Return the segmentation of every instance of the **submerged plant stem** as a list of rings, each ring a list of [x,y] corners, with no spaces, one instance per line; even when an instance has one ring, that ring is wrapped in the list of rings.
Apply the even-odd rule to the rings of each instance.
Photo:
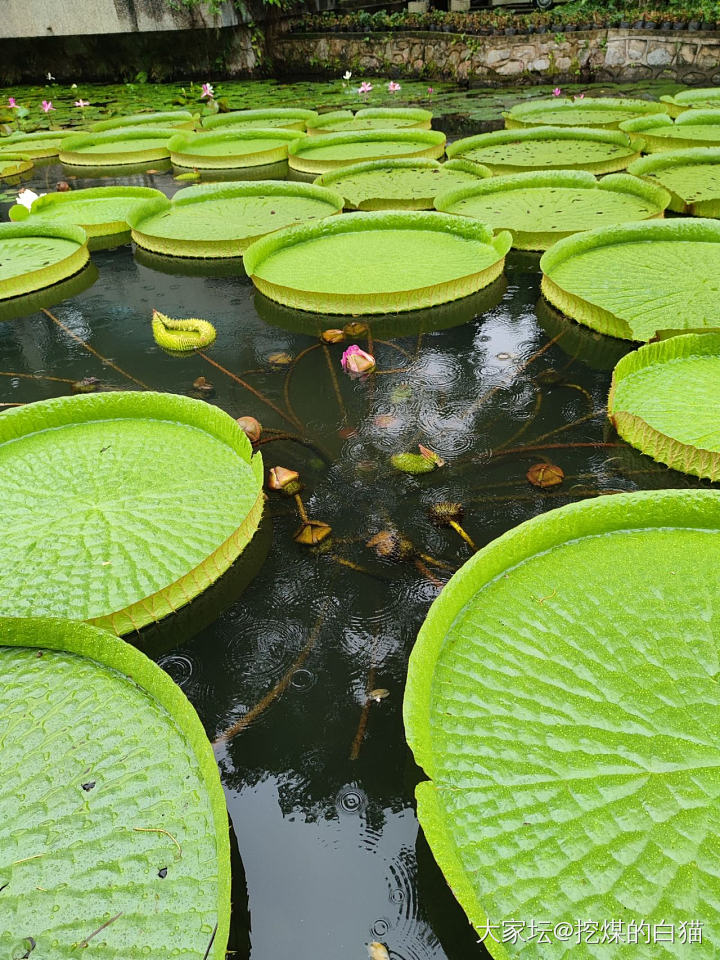
[[[297,355],[290,365],[285,378],[283,390],[285,403],[286,407],[298,428],[303,430],[303,424],[295,413],[289,396],[291,378],[299,361],[306,355],[314,350],[318,349],[322,344],[316,343],[302,351]]]
[[[470,547],[475,553],[478,549],[471,538],[457,521],[452,519],[448,521],[450,527],[456,531],[460,536]]]
[[[324,460],[326,464],[330,465],[331,461],[330,455],[317,444],[305,438],[287,433],[279,432],[273,436],[264,437],[254,443],[254,447],[256,448],[271,442],[282,440],[294,442],[305,446],[311,450]]]
[[[293,673],[302,667],[314,646],[325,618],[327,603],[315,624],[305,645],[296,659],[285,674],[266,694],[263,698],[234,724],[218,736],[213,742],[215,748],[232,739],[263,713],[272,702],[286,690],[290,683]]]
[[[235,382],[249,391],[278,414],[281,418],[294,427],[303,426],[293,420],[272,401],[259,391],[244,380],[211,358],[201,350],[197,350],[196,354],[218,369]]]
[[[376,670],[374,661],[375,657],[375,637],[373,637],[373,642],[371,652],[371,661],[366,683],[366,696],[356,733],[351,748],[349,759],[354,760],[358,759],[362,743],[365,737],[371,704],[369,696],[370,691],[375,687],[375,674]]]
[[[347,421],[347,412],[342,397],[336,372],[333,364],[331,355],[327,344],[323,343],[322,347],[330,375],[339,410],[341,414],[343,421]]]
[[[73,384],[74,380],[70,378],[62,378],[44,375],[10,372],[1,371],[0,376],[45,381],[68,383]]]
[[[149,386],[129,373],[101,354],[85,341],[76,334],[49,311],[43,307],[41,311],[45,314],[68,335],[90,353],[102,361],[102,363],[113,369],[127,379],[144,389],[151,390]]]

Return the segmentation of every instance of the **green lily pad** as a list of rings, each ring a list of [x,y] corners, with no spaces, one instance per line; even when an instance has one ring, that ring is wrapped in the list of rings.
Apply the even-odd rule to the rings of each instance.
[[[316,137],[310,137],[292,144],[288,152],[289,168],[303,173],[321,175],[338,168],[365,161],[405,157],[412,158],[423,157],[438,159],[444,155],[446,138],[442,132],[430,130],[373,130],[365,132],[345,133],[334,133]]]
[[[336,111],[320,115],[308,125],[307,132],[312,135],[349,131],[356,131],[380,129],[431,129],[432,112],[421,108],[398,108],[367,108],[359,110],[354,114],[350,111]]]
[[[305,131],[307,123],[315,120],[317,113],[312,110],[297,108],[278,108],[244,110],[212,115],[203,119],[202,123],[203,129],[212,130],[235,128],[243,129],[260,128],[278,128]]]
[[[195,117],[191,112],[184,110],[143,113],[115,117],[94,123],[88,128],[92,131],[100,131],[141,126],[146,125],[165,128],[173,127],[190,128],[194,126]]]
[[[541,100],[533,100],[516,104],[507,112],[503,113],[506,129],[512,129],[532,127],[540,125],[586,127],[600,129],[617,129],[621,122],[641,116],[656,114],[668,114],[668,108],[665,104],[646,100],[597,97],[591,97],[575,100],[560,98]]]
[[[439,193],[475,183],[480,179],[490,176],[490,171],[480,165],[460,160],[450,161],[443,164],[431,159],[418,158],[374,161],[346,166],[324,174],[315,180],[316,185],[328,187],[339,192],[345,199],[345,204],[349,209],[370,210],[406,209],[414,210],[432,209],[434,199]]]
[[[7,153],[14,154],[19,153],[32,160],[50,158],[58,155],[64,142],[72,136],[77,136],[77,131],[61,130],[42,130],[30,133],[16,133],[0,140],[0,157]]]
[[[671,193],[670,209],[676,212],[703,217],[720,217],[720,147],[712,148],[697,148],[657,153],[636,160],[628,168],[628,173],[664,187]]]
[[[340,195],[324,188],[305,184],[267,181],[250,181],[222,184],[205,184],[178,191],[171,201],[164,197],[151,200],[136,209],[130,217],[134,242],[143,248],[166,255],[194,257],[237,257],[255,240],[268,233],[304,221],[326,217],[342,211],[343,200]]]
[[[545,513],[516,527],[480,551],[453,576],[431,608],[411,654],[404,703],[405,732],[416,760],[430,778],[416,787],[419,819],[434,855],[454,893],[494,959],[608,960],[622,953],[643,960],[684,956],[714,957],[720,940],[720,882],[717,869],[718,776],[717,747],[720,694],[717,640],[720,630],[716,569],[720,563],[720,494],[714,491],[670,490],[601,497]],[[596,939],[558,939],[558,925],[577,929],[577,918],[607,919],[675,925],[675,945],[641,936],[629,949]],[[697,918],[702,924],[702,945],[679,946],[681,924]],[[503,922],[524,920],[519,939],[502,942]]]
[[[494,175],[510,174],[527,171],[564,169],[583,170],[598,174],[624,170],[628,164],[639,157],[643,146],[643,141],[629,136],[621,131],[586,128],[534,127],[528,129],[496,131],[458,140],[447,147],[448,158],[461,158],[486,165]]]
[[[195,134],[175,134],[170,143],[170,153],[173,164],[178,167],[202,169],[228,169],[273,164],[287,159],[289,146],[306,135],[301,131],[276,128],[251,128],[213,131]]]
[[[0,223],[0,300],[18,296],[48,287],[73,275],[87,263],[89,256],[85,232],[78,227],[68,224],[37,223]]]
[[[435,201],[436,208],[446,213],[474,217],[494,229],[507,229],[512,232],[514,248],[528,250],[545,250],[562,238],[592,227],[662,217],[671,197],[667,191],[624,174],[609,175],[598,181],[591,173],[581,171],[525,172],[504,177],[495,177],[440,194]]]
[[[257,288],[269,298],[301,310],[342,314],[371,314],[419,309],[459,299],[488,285],[501,274],[511,239],[507,232],[494,236],[485,226],[474,221],[438,213],[407,212],[350,214],[292,227],[269,235],[253,243],[244,254],[245,268]]]
[[[225,958],[230,912],[230,859],[227,812],[213,752],[194,709],[176,684],[142,653],[107,632],[85,624],[45,618],[0,618],[0,712],[4,744],[0,756],[0,872],[4,918],[0,928],[0,956],[32,956],[69,960],[83,954],[130,957],[174,955],[201,960]]]
[[[720,293],[720,223],[714,220],[677,218],[596,229],[561,240],[542,256],[540,263],[543,273],[542,290],[547,299],[565,314],[603,333],[631,340],[648,341],[660,330],[681,331],[717,327],[717,306]]]
[[[608,414],[620,436],[642,452],[679,471],[714,480],[720,479],[720,332],[677,336],[644,346],[624,357],[614,369],[608,405]]]
[[[27,155],[6,153],[0,152],[0,180],[12,178],[27,172],[33,168],[33,162]]]
[[[443,330],[476,320],[497,307],[501,302],[507,290],[507,280],[503,274],[490,284],[475,293],[447,303],[403,313],[377,314],[367,319],[374,337],[387,339],[412,336]],[[265,323],[293,332],[316,337],[320,336],[324,330],[338,327],[337,317],[295,309],[276,302],[256,291],[254,302],[258,314]],[[613,369],[614,362],[607,368]]]
[[[64,397],[13,409],[0,416],[0,518],[4,535],[0,541],[0,615],[50,615],[90,621],[122,635],[168,615],[212,584],[243,550],[257,528],[262,511],[262,462],[235,421],[215,406],[172,394],[114,392]]]
[[[687,110],[677,117],[674,121],[667,115],[656,115],[625,121],[620,125],[620,129],[633,136],[639,136],[645,143],[644,151],[648,153],[679,150],[691,147],[720,147],[720,109],[715,110]]]
[[[141,126],[137,127],[114,129],[102,132],[77,134],[63,142],[60,151],[60,161],[65,164],[84,166],[127,165],[166,159],[170,156],[168,142],[177,131],[172,128],[166,128]]]
[[[686,110],[691,109],[711,109],[720,107],[720,86],[710,88],[691,88],[679,91],[674,95],[664,95],[660,97],[660,101],[665,104],[671,117],[676,117]]]
[[[19,204],[9,209],[10,220],[33,223],[39,220],[46,222],[75,224],[83,228],[89,239],[99,239],[120,238],[129,232],[128,216],[136,207],[152,198],[165,199],[161,191],[144,187],[108,186],[43,195],[33,202],[31,209]]]

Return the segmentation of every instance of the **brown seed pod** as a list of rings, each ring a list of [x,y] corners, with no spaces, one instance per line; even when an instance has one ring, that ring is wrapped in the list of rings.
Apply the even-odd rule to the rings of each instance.
[[[298,472],[281,466],[277,466],[270,469],[268,477],[268,486],[271,490],[284,493],[289,496],[293,496],[301,490],[302,486]]]
[[[262,434],[262,426],[257,419],[251,416],[242,416],[235,420],[248,437],[251,442],[254,443],[259,440]]]

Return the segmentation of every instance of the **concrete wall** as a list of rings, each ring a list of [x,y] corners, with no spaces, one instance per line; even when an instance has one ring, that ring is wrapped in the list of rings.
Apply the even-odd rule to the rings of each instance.
[[[282,34],[273,42],[272,53],[276,70],[288,74],[307,74],[309,64],[317,74],[328,73],[336,77],[349,68],[357,75],[401,76],[446,79],[492,84],[580,80],[623,81],[660,77],[690,84],[720,85],[720,35],[716,33],[680,31],[669,33],[612,29],[568,33],[559,44],[551,34],[495,37],[466,36],[433,32],[374,34]]]
[[[226,27],[236,25],[242,21],[237,9],[231,2],[224,2],[218,15],[212,15],[204,5],[189,10],[178,3],[179,10],[172,10],[170,0],[0,0],[0,39],[54,37],[182,30],[197,27]]]

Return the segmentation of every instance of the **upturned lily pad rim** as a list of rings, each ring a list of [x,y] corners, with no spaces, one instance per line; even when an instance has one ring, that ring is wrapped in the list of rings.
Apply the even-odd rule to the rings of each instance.
[[[227,807],[214,753],[199,717],[191,703],[170,676],[139,650],[107,631],[81,622],[41,617],[33,618],[0,617],[0,648],[21,647],[68,653],[84,658],[116,672],[147,693],[170,716],[181,735],[189,745],[198,764],[200,778],[207,792],[215,829],[218,877],[217,906],[218,926],[212,946],[207,955],[208,960],[224,960],[230,924],[231,873]]]
[[[50,193],[38,197],[32,204],[30,209],[21,204],[17,204],[10,208],[8,215],[13,222],[20,222],[42,218],[44,212],[56,210],[61,212],[64,206],[87,199],[135,198],[139,203],[164,196],[161,191],[150,187],[115,185],[86,188],[71,191]],[[129,228],[127,221],[115,219],[93,224],[77,223],[85,232],[88,238],[103,237],[127,232]],[[68,219],[63,222],[76,223],[74,219]],[[58,217],[51,222],[58,222],[63,217]]]
[[[665,103],[632,98],[598,97],[590,97],[576,100],[560,98],[530,100],[516,104],[508,111],[502,112],[508,129],[539,125],[544,125],[542,119],[535,120],[531,119],[533,115],[553,110],[585,110],[589,112],[613,109],[631,110],[641,115],[668,113],[668,107]],[[617,129],[619,121],[598,124],[598,128]]]
[[[45,266],[0,281],[0,300],[35,292],[70,277],[81,270],[89,260],[88,239],[84,230],[72,224],[59,224],[38,219],[30,223],[0,223],[0,250],[3,239],[50,237],[69,241],[76,244],[76,249],[62,259]]]
[[[675,129],[690,125],[717,127],[720,131],[720,110],[691,110],[684,111],[673,120],[669,115],[659,114],[628,120],[621,123],[619,129],[631,135],[638,134],[645,142],[645,152],[674,151],[688,146],[705,147],[717,147],[720,142],[720,132],[717,138],[704,139],[696,137],[673,136]]]
[[[445,152],[446,136],[441,131],[429,130],[407,130],[397,129],[331,133],[316,137],[310,136],[291,145],[288,151],[288,158],[290,167],[301,172],[319,174],[342,167],[347,167],[360,161],[346,160],[330,160],[312,157],[313,152],[337,145],[379,143],[391,141],[424,144],[422,148],[405,155],[411,157],[427,156],[437,160]]]
[[[713,530],[720,528],[720,492],[701,490],[664,490],[625,493],[578,502],[540,514],[516,526],[484,547],[462,566],[445,585],[431,606],[410,655],[403,705],[403,715],[406,737],[415,759],[429,779],[417,784],[416,797],[424,831],[436,860],[455,896],[469,917],[479,918],[482,930],[486,922],[496,924],[499,918],[488,918],[464,867],[440,805],[434,780],[437,775],[431,725],[435,668],[451,625],[482,588],[532,557],[574,540],[615,532],[668,527]],[[508,949],[489,938],[486,944],[495,960],[512,960]]]
[[[239,110],[207,116],[202,119],[202,128],[208,130],[220,128],[237,126],[241,128],[248,122],[263,119],[285,119],[288,124],[303,124],[297,129],[304,129],[308,122],[316,119],[318,115],[316,111],[302,108],[276,107]]]
[[[565,314],[569,315],[560,300],[573,308],[573,318],[604,333],[625,339],[638,340],[626,321],[617,317],[603,307],[598,306],[578,295],[564,290],[552,278],[553,269],[572,257],[596,248],[638,241],[667,240],[707,242],[720,242],[720,221],[704,218],[675,218],[669,219],[641,221],[598,228],[586,232],[574,234],[559,241],[543,254],[540,260],[540,268],[542,272],[542,290],[547,299]],[[609,329],[602,329],[589,321],[590,314],[602,316]]]
[[[62,143],[60,150],[60,163],[82,166],[123,166],[136,164],[140,162],[167,159],[170,154],[168,143],[171,137],[177,133],[177,128],[142,127],[119,128],[93,133],[88,132],[76,134]],[[138,141],[138,150],[117,152],[112,150],[112,145],[116,143],[126,143],[130,141]],[[85,148],[99,144],[108,144],[108,151],[101,153],[88,153]],[[163,141],[163,146],[140,146],[145,141],[158,141]]]
[[[483,165],[463,160],[451,160],[444,163],[437,160],[425,157],[416,157],[365,161],[334,169],[320,175],[312,182],[316,185],[332,188],[337,182],[354,176],[378,171],[409,170],[436,170],[449,169],[467,173],[479,180],[492,176],[491,171]],[[426,198],[431,201],[433,197]],[[344,201],[350,199],[344,197]]]
[[[169,143],[170,156],[174,165],[185,168],[198,169],[209,168],[228,169],[267,164],[286,159],[289,147],[296,141],[307,138],[306,132],[299,130],[289,130],[277,127],[267,128],[259,128],[216,130],[194,133],[175,133]],[[251,153],[225,154],[207,154],[193,153],[193,144],[216,144],[251,141],[253,140],[277,141],[277,146],[272,148],[264,148]]]
[[[660,151],[640,158],[628,166],[627,172],[636,177],[644,178],[675,167],[714,164],[720,168],[720,145],[715,147],[693,147],[681,150]],[[670,210],[701,216],[715,216],[714,207],[720,205],[720,188],[718,192],[717,200],[708,198],[688,204],[685,198],[666,186],[671,196]],[[658,180],[650,178],[648,182],[662,182],[659,176]]]
[[[617,386],[625,379],[646,368],[697,356],[711,356],[716,358],[720,368],[720,330],[706,332],[681,334],[646,344],[626,355],[618,362],[613,371],[608,400],[608,417],[620,436],[639,451],[678,471],[714,481],[720,480],[720,452],[687,444],[661,431],[645,420],[641,415],[629,410],[620,409],[616,399]]]
[[[670,193],[664,188],[624,173],[612,174],[598,179],[590,172],[578,170],[558,170],[554,171],[533,171],[504,176],[492,177],[474,184],[446,191],[435,198],[435,209],[451,214],[455,213],[454,208],[459,202],[474,197],[490,196],[497,193],[548,187],[554,188],[593,189],[627,194],[647,201],[655,206],[654,217],[661,217],[670,202]],[[515,240],[530,244],[534,239],[543,242],[554,242],[552,235],[563,237],[580,232],[576,230],[548,229],[541,232],[507,228],[511,230]]]
[[[705,107],[716,100],[720,106],[720,86],[711,88],[689,88],[679,91],[673,95],[663,95],[659,98],[661,102],[666,104],[671,117],[676,117],[686,110],[694,108],[692,104],[701,104]]]
[[[537,126],[515,130],[501,130],[480,134],[457,140],[447,146],[446,152],[449,159],[463,158],[466,153],[474,149],[499,144],[511,144],[520,140],[549,140],[588,141],[626,147],[628,158],[639,155],[644,147],[643,139],[631,136],[621,130],[604,130],[595,128],[575,127]],[[513,164],[511,155],[501,162],[476,161],[484,164],[492,171],[508,172],[528,170],[528,165],[523,163]],[[581,169],[588,170],[596,164],[593,160],[582,163],[561,162],[555,169]],[[607,164],[607,160],[599,160],[597,164]],[[594,170],[600,174],[606,170]],[[553,169],[548,166],[542,169]]]
[[[318,115],[308,127],[308,134],[324,133],[326,127],[330,126],[339,121],[348,121],[368,119],[389,120],[405,119],[409,122],[398,129],[430,129],[433,115],[431,111],[422,108],[404,107],[377,107],[360,109],[354,114],[349,110],[342,110]]]
[[[70,137],[77,135],[77,131],[65,130],[42,130],[29,133],[15,133],[0,139],[0,156],[10,152],[15,152],[14,148],[34,160],[50,158],[59,154],[61,148],[60,144]],[[44,146],[33,146],[42,143],[51,144]]]
[[[58,139],[60,140],[79,135],[81,131],[77,130],[53,129],[45,129],[29,132],[16,132],[0,139],[0,145],[3,147],[9,144],[16,144],[19,142],[30,142],[39,140]]]
[[[235,420],[218,407],[182,395],[153,392],[118,391],[114,392],[68,396],[39,401],[6,411],[0,418],[0,444],[52,428],[86,422],[138,419],[167,420],[196,427],[228,446],[251,467],[258,488],[255,502],[234,532],[195,567],[154,593],[130,604],[121,610],[111,611],[89,618],[87,622],[122,636],[168,615],[187,603],[214,582],[234,561],[251,539],[260,522],[264,504],[262,455],[258,452],[253,454],[252,445]],[[27,229],[24,224],[10,225],[13,229]]]
[[[25,155],[0,152],[0,164],[8,163],[12,164],[6,169],[0,166],[0,179],[6,179],[17,176],[27,172],[33,168],[34,164],[33,159]]]
[[[318,221],[312,221],[269,234],[253,243],[244,254],[245,269],[260,292],[281,303],[288,303],[287,296],[302,302],[292,304],[310,312],[376,314],[403,311],[399,307],[386,305],[386,301],[394,301],[410,291],[374,291],[367,294],[332,294],[327,297],[329,303],[318,306],[323,297],[308,290],[262,281],[257,276],[257,270],[275,251],[321,237],[325,238],[344,233],[383,229],[394,230],[443,231],[492,246],[497,254],[497,260],[473,276],[482,280],[476,287],[464,283],[473,279],[467,277],[412,291],[415,296],[428,289],[437,291],[451,284],[469,286],[460,294],[436,300],[434,304],[419,303],[407,310],[442,304],[472,293],[488,285],[502,273],[505,256],[510,248],[512,239],[509,232],[503,231],[496,234],[482,224],[469,218],[459,218],[432,211],[376,211],[351,213]],[[335,309],[341,302],[343,310]]]
[[[145,230],[143,226],[146,221],[160,212],[180,206],[186,206],[210,200],[227,199],[242,197],[305,197],[325,202],[330,207],[328,215],[341,213],[344,201],[340,194],[323,187],[292,181],[257,181],[252,180],[199,184],[180,190],[170,199],[164,196],[152,199],[138,206],[128,218],[134,241],[144,249],[170,256],[215,256],[238,257],[244,248],[270,231],[249,235],[237,235],[236,242],[241,245],[236,249],[228,250],[228,240],[215,240],[211,235],[202,240],[190,239],[186,240],[162,238]]]
[[[175,111],[161,111],[131,114],[94,122],[87,128],[92,132],[100,132],[120,128],[130,128],[147,124],[151,126],[171,126],[176,129],[178,125],[192,127],[196,121],[197,115],[187,110],[179,110]]]

